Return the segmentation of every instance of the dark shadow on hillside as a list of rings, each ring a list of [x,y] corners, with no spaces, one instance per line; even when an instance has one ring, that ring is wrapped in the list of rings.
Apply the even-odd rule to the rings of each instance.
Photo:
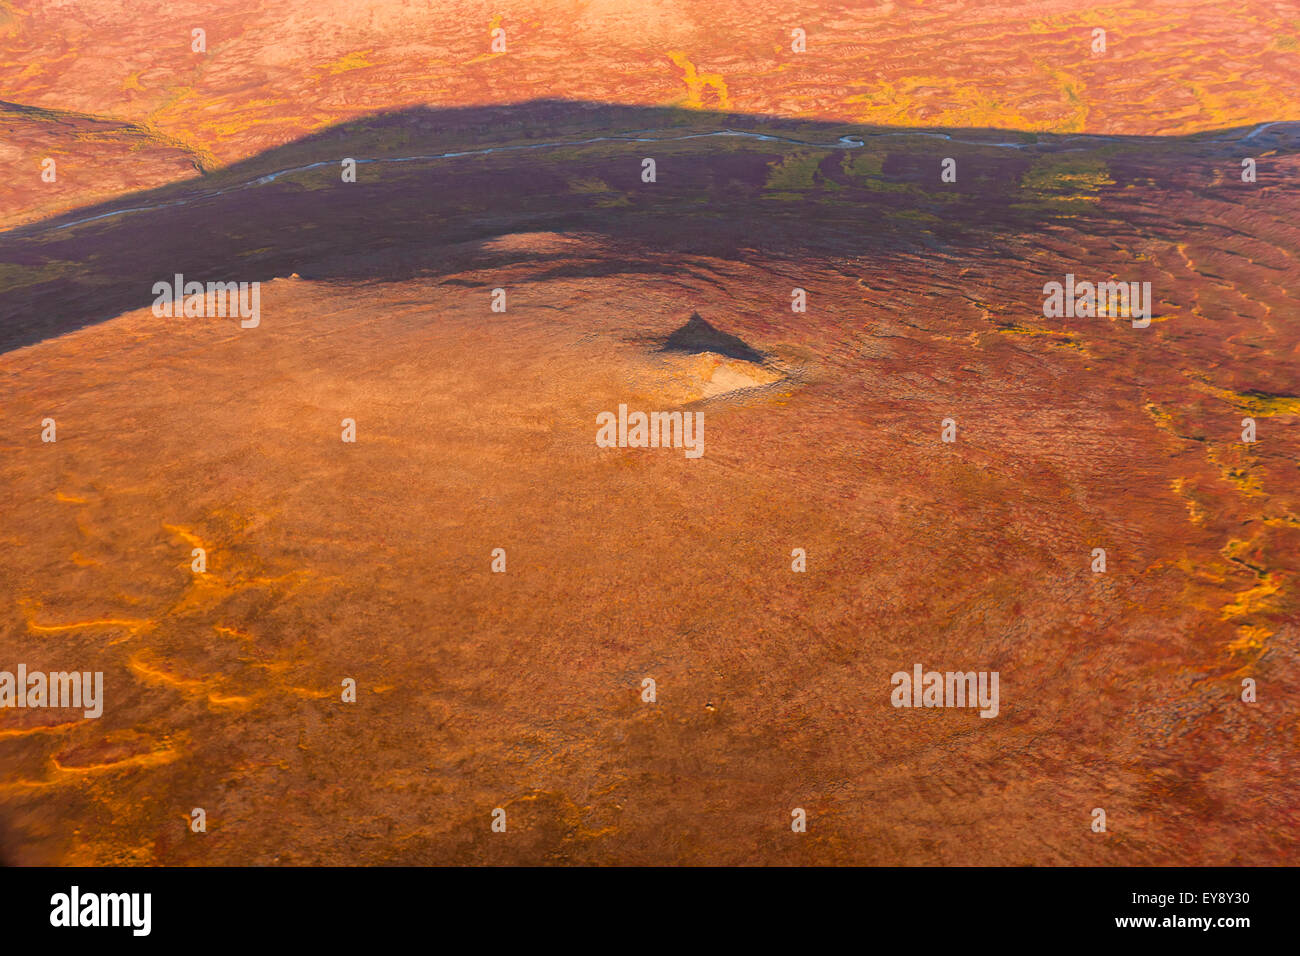
[[[505,106],[402,110],[342,123],[214,173],[0,233],[0,352],[27,345],[152,304],[154,284],[181,274],[188,281],[253,282],[297,273],[307,279],[393,281],[419,276],[449,276],[473,267],[526,260],[538,266],[529,278],[635,272],[676,276],[691,256],[844,259],[863,256],[930,255],[967,259],[998,256],[999,237],[1050,227],[1054,217],[1080,213],[1039,200],[1039,184],[1082,158],[1105,163],[1112,190],[1168,188],[1203,176],[1205,166],[1239,154],[1247,129],[1177,138],[1064,136],[989,130],[903,130],[724,113],[546,100]],[[493,250],[485,260],[484,244],[505,234],[540,231],[599,236],[606,247],[576,263],[566,256]],[[1296,151],[1300,124],[1281,124],[1253,135],[1251,150]],[[940,162],[954,156],[961,171],[957,184],[940,182]],[[341,159],[358,159],[356,183],[342,182]],[[656,160],[655,182],[642,181],[643,158]],[[1151,187],[1153,164],[1160,169],[1159,186]]]
[[[693,313],[688,321],[669,335],[661,347],[661,351],[680,352],[691,354],[710,352],[749,362],[762,363],[766,357],[734,335],[720,331],[705,320],[697,313]]]

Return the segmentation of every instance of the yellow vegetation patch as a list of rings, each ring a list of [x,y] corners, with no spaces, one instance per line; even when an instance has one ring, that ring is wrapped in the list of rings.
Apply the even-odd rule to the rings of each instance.
[[[1199,382],[1197,387],[1228,402],[1250,416],[1261,417],[1300,415],[1300,396],[1272,395],[1260,392],[1237,392],[1212,385],[1206,382]]]
[[[283,689],[298,696],[310,699],[325,699],[333,696],[335,692],[332,690],[319,690],[308,688],[293,686],[287,686]]]
[[[317,68],[318,75],[335,75],[358,69],[369,67],[375,65],[367,58],[372,50],[350,52],[331,62]]]
[[[211,705],[215,707],[247,707],[253,702],[253,698],[244,696],[229,696],[221,695],[214,692],[208,694],[208,700]]]
[[[1274,574],[1266,574],[1257,586],[1237,594],[1232,602],[1224,606],[1221,615],[1222,621],[1269,611],[1272,597],[1280,592],[1281,586]]]
[[[1206,510],[1186,490],[1186,478],[1176,478],[1171,481],[1171,487],[1174,493],[1184,498],[1190,521],[1197,526],[1203,525],[1207,516]]]
[[[220,625],[213,625],[214,629],[219,635],[243,641],[252,641],[256,639],[253,636],[237,629]]]
[[[0,291],[8,291],[53,280],[72,271],[73,263],[60,260],[47,262],[38,266],[29,266],[7,263],[0,263]]]
[[[193,532],[180,526],[164,524],[163,529],[179,537],[187,543],[195,547],[201,547],[206,548],[201,539]]]
[[[1226,558],[1233,559],[1239,558],[1241,554],[1248,551],[1254,546],[1254,542],[1235,538],[1230,538],[1220,551]]]
[[[1089,110],[1084,97],[1084,83],[1079,79],[1040,62],[1039,68],[1045,71],[1060,90],[1062,101],[1072,109],[1071,114],[1053,125],[1052,131],[1060,133],[1079,133],[1084,131]]]
[[[200,679],[184,678],[142,661],[142,655],[137,654],[131,657],[128,662],[129,668],[139,677],[146,682],[177,688],[182,690],[199,692],[205,689],[207,682]]]
[[[1167,431],[1174,432],[1175,429],[1172,415],[1159,406],[1154,403],[1149,402],[1144,404],[1144,409],[1153,419],[1157,427]]]
[[[1293,515],[1288,515],[1268,517],[1263,518],[1263,523],[1268,526],[1283,527],[1300,528],[1300,519]]]
[[[1264,649],[1268,639],[1272,636],[1273,632],[1264,627],[1255,625],[1243,625],[1237,629],[1237,637],[1228,644],[1228,650],[1235,653],[1260,651]]]
[[[51,757],[52,769],[61,774],[80,774],[102,772],[134,767],[150,767],[162,765],[172,762],[180,756],[177,750],[164,746],[145,753],[103,763],[95,764],[67,766],[62,765],[57,758]]]
[[[0,729],[0,739],[33,736],[43,734],[56,734],[65,732],[75,727],[83,726],[81,722],[74,721],[53,725],[40,725],[28,728]]]
[[[1092,204],[1100,203],[1100,191],[1103,187],[1115,185],[1109,174],[1109,168],[1104,160],[1054,156],[1038,159],[1023,175],[1019,186],[1030,204],[1044,204],[1049,208],[1063,208],[1084,211]]]
[[[630,205],[630,201],[627,196],[611,187],[604,181],[596,177],[571,180],[568,185],[571,191],[580,194],[595,197],[597,205],[601,207],[617,207]]]
[[[1252,82],[1237,74],[1223,77],[1212,89],[1188,79],[1183,89],[1196,100],[1206,128],[1225,128],[1256,123],[1275,117],[1293,118],[1295,108],[1294,95],[1286,92],[1287,84],[1280,83],[1271,89]]]
[[[9,0],[0,0],[0,37],[17,35],[19,28],[18,16],[28,16],[25,11],[17,10]]]
[[[149,620],[133,619],[96,619],[59,624],[42,625],[30,620],[26,624],[31,631],[39,633],[54,633],[66,631],[105,627],[125,627],[132,630],[151,623]]]
[[[782,193],[792,198],[798,198],[797,194],[819,187],[827,182],[817,171],[826,154],[824,151],[801,151],[793,152],[770,164],[768,176],[764,188],[776,195],[766,195],[765,198],[781,198]]]
[[[187,678],[165,670],[151,662],[146,662],[141,654],[137,654],[129,659],[128,666],[135,675],[147,683],[171,687],[192,696],[205,696],[210,706],[217,707],[246,707],[254,701],[255,697],[225,694],[213,688],[220,682],[220,678]]]
[[[1264,493],[1260,479],[1253,471],[1258,464],[1257,460],[1243,449],[1249,446],[1239,445],[1207,446],[1206,456],[1219,470],[1223,478],[1234,485],[1244,494],[1250,497],[1261,497]]]
[[[860,122],[890,126],[917,126],[1033,130],[1055,130],[1058,124],[1033,120],[1018,111],[1012,97],[980,89],[968,76],[927,75],[901,78],[896,82],[881,80],[872,85],[869,92],[846,97],[846,102],[854,107],[854,119]],[[939,106],[929,109],[926,104],[931,100]]]
[[[717,101],[710,108],[731,109],[728,90],[721,74],[715,73],[699,73],[694,65],[687,58],[683,52],[671,51],[666,55],[685,73],[684,79],[687,86],[686,104],[689,108],[700,109],[705,108],[704,95],[706,90],[711,89],[717,94]]]

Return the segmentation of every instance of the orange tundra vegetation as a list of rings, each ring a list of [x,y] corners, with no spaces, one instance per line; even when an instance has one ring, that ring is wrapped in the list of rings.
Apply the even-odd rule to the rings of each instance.
[[[471,3],[239,0],[213,5],[13,0],[0,15],[0,201],[0,660],[6,672],[104,675],[98,719],[69,706],[0,707],[0,858],[18,864],[1075,864],[1289,864],[1297,861],[1300,511],[1298,23],[1286,3],[1171,0],[856,4],[529,2],[504,10]],[[1045,309],[1046,286],[1069,278],[1142,291],[1141,322],[1111,310]],[[207,305],[209,284],[224,292],[257,289],[257,323]]]

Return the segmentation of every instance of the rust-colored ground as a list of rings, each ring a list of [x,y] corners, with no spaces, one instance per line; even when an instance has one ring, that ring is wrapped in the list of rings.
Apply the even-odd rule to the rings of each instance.
[[[1203,864],[1296,862],[1300,600],[1299,226],[1300,132],[1271,92],[1295,59],[1222,33],[1219,51],[1253,50],[1242,100],[1194,74],[1234,75],[1209,57],[1211,5],[1119,6],[1112,37],[1147,37],[1148,57],[1114,88],[1089,73],[1087,116],[1076,126],[1032,73],[1035,47],[1074,38],[1077,3],[1024,16],[922,6],[824,12],[822,24],[867,24],[802,85],[760,61],[754,15],[699,25],[694,46],[665,7],[662,45],[727,78],[727,113],[653,91],[648,20],[622,74],[618,42],[562,58],[559,28],[519,14],[518,43],[540,45],[509,72],[456,46],[422,61],[382,42],[422,5],[340,5],[337,41],[299,7],[280,29],[319,38],[309,54],[252,30],[287,94],[263,131],[233,78],[235,54],[197,75],[194,110],[144,103],[173,76],[158,66],[118,103],[49,79],[127,63],[131,19],[81,71],[33,38],[41,9],[13,11],[5,99],[117,117],[174,137],[172,157],[128,187],[159,187],[52,221],[28,184],[27,226],[0,235],[0,668],[103,670],[108,698],[97,722],[54,710],[0,710],[0,854],[14,863],[559,863]],[[313,96],[330,105],[332,84],[418,63],[460,109],[409,109],[320,129],[321,125],[403,102],[373,78],[374,100],[311,113],[302,64],[338,52],[364,48],[371,66],[319,74]],[[892,708],[890,676],[914,665],[1001,673],[1001,714]],[[174,275],[262,282],[261,325],[152,315],[152,284]],[[1042,286],[1066,275],[1153,283],[1154,321],[1043,318]],[[703,411],[705,452],[596,448],[596,415],[619,407]],[[337,160],[577,140],[635,129],[651,139],[360,166],[357,184],[341,184]],[[760,362],[660,348],[695,313],[764,356]],[[1021,105],[961,118],[936,84],[908,87],[904,76],[948,76],[955,90],[999,89]],[[907,104],[896,116],[849,110],[851,70],[864,86]],[[1027,65],[959,88],[983,50]],[[1251,4],[1234,18],[1264,30],[1288,22],[1284,5]],[[215,49],[271,14],[231,6]],[[625,101],[622,106],[552,101],[483,106],[542,93]],[[199,150],[232,165],[187,183]],[[885,128],[895,123],[947,127],[957,142]],[[780,138],[676,137],[729,127]],[[321,160],[328,164],[241,189],[261,175]],[[938,57],[941,38],[963,30],[971,45]],[[983,21],[1014,37],[975,46]],[[816,115],[824,121],[746,117],[740,111]],[[1259,182],[1239,181],[1244,155],[1258,158]],[[943,157],[957,158],[958,183],[938,181]],[[208,573],[191,573],[192,548],[208,550]],[[640,181],[644,156],[657,158],[658,183]],[[189,832],[192,808],[206,809],[208,832]],[[808,312],[791,313],[791,288],[807,290]],[[1241,443],[1242,417],[1257,420],[1259,441]],[[807,809],[808,833],[790,831],[793,807]],[[58,442],[39,441],[44,417],[57,419]],[[791,549],[807,549],[807,573],[791,572]],[[774,62],[789,32],[772,16]],[[939,441],[942,419],[957,420],[958,442]],[[507,289],[508,311],[491,312],[491,289]],[[357,703],[340,701],[342,679],[357,680]],[[1240,701],[1244,677],[1258,682],[1258,702]],[[357,443],[340,441],[342,419],[356,419]],[[1107,573],[1090,571],[1095,547],[1107,550]],[[148,209],[58,228],[127,206]]]

